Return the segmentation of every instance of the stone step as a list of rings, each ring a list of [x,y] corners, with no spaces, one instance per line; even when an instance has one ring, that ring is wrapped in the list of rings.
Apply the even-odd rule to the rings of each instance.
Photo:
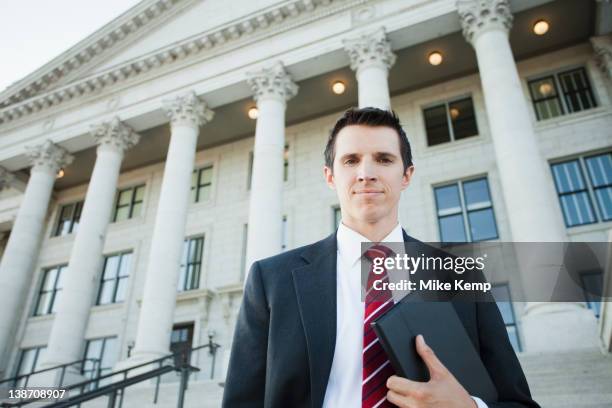
[[[543,353],[523,353],[518,356],[529,383],[532,394],[537,402],[544,408],[612,408],[612,356],[602,353],[595,349],[589,349],[567,352]]]

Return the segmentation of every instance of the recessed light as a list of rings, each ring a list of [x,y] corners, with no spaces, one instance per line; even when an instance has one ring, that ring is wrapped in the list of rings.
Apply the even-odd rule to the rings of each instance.
[[[537,35],[543,35],[547,33],[549,29],[549,24],[547,21],[543,20],[537,20],[533,27],[533,32]]]
[[[344,93],[346,89],[346,85],[341,81],[335,81],[332,86],[332,90],[335,94],[339,95]]]
[[[250,107],[248,111],[248,117],[251,119],[257,119],[258,115],[258,109],[255,107]]]
[[[60,179],[64,177],[65,173],[65,170],[62,168],[60,168],[56,175],[56,179]]]
[[[546,82],[544,83],[543,83],[539,86],[539,90],[540,94],[546,97],[547,96],[551,95],[553,91],[553,88],[551,84]]]
[[[431,53],[430,53],[428,57],[428,60],[431,65],[436,66],[440,65],[442,63],[443,59],[441,52],[435,51]]]

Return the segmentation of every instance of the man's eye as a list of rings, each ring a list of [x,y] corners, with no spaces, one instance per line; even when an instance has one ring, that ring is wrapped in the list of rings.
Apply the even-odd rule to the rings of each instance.
[[[383,163],[392,163],[392,160],[387,158],[380,158],[379,161]]]
[[[355,164],[356,162],[356,160],[354,159],[348,159],[343,163],[348,164]]]

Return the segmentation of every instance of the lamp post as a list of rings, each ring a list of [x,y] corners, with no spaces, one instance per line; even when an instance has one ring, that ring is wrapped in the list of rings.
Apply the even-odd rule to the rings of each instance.
[[[208,338],[209,340],[208,345],[209,353],[212,357],[211,374],[210,378],[213,379],[214,377],[215,364],[216,356],[217,349],[221,346],[213,341],[213,337],[214,338],[216,334],[215,330],[211,329],[208,332]]]

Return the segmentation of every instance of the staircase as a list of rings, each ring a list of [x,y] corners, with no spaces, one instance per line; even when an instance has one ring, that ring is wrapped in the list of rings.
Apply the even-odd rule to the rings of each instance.
[[[523,353],[519,355],[519,359],[526,375],[533,397],[544,408],[612,408],[612,355],[606,355],[597,349],[587,349],[583,351],[575,350],[568,352],[540,353]]]

